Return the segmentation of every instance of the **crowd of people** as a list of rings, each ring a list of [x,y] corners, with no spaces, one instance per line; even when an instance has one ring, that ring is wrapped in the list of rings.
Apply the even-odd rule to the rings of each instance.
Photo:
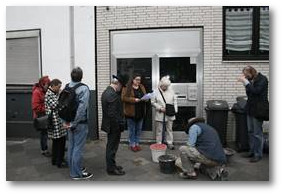
[[[151,93],[147,92],[143,84],[141,74],[136,73],[129,79],[122,75],[112,75],[111,83],[104,91],[101,96],[102,114],[102,119],[101,130],[107,133],[106,156],[106,170],[109,175],[125,175],[124,168],[116,163],[116,155],[119,145],[122,132],[127,128],[128,134],[129,149],[134,152],[138,152],[142,149],[140,143],[140,139],[147,110],[146,103],[150,102],[155,111],[155,121],[156,143],[161,144],[166,144],[168,149],[175,150],[172,124],[176,118],[175,114],[167,114],[171,104],[174,113],[178,112],[177,99],[171,85],[170,76],[164,76],[159,80],[158,88]],[[58,79],[50,80],[48,76],[41,77],[38,83],[35,84],[32,91],[32,107],[34,119],[44,115],[51,116],[51,125],[44,129],[40,129],[40,145],[42,155],[48,157],[52,156],[51,163],[59,168],[64,168],[68,167],[70,171],[70,177],[75,180],[92,178],[93,174],[88,172],[83,165],[83,150],[86,142],[88,131],[88,112],[90,93],[88,86],[82,83],[83,73],[82,68],[76,67],[71,72],[71,80],[64,89],[73,89],[75,96],[74,102],[77,106],[72,120],[65,120],[61,118],[59,114],[60,110],[59,100],[62,82]],[[187,129],[184,131],[188,134],[187,143],[179,148],[180,156],[176,161],[176,165],[181,170],[180,177],[189,179],[193,179],[197,178],[197,174],[196,169],[202,169],[212,179],[228,174],[225,165],[227,161],[224,150],[216,130],[212,127],[205,123],[204,118],[198,117],[194,117],[189,120]],[[250,162],[254,163],[262,160],[263,140],[263,134],[262,125],[264,119],[256,115],[261,112],[259,104],[263,102],[268,102],[268,81],[266,77],[257,71],[251,66],[248,66],[243,69],[242,74],[238,79],[244,85],[248,99],[246,109],[250,151],[246,157],[251,158]],[[52,149],[51,155],[48,151],[47,138],[52,139]],[[67,159],[65,156],[66,141],[68,138],[68,144]]]

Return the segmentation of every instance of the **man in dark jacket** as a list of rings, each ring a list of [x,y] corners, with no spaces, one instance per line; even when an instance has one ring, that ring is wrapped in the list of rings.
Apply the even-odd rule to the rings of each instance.
[[[120,141],[121,133],[124,129],[124,120],[122,116],[123,112],[122,111],[122,106],[121,97],[120,93],[122,86],[125,86],[126,82],[122,76],[116,76],[114,74],[111,83],[102,94],[101,100],[102,104],[102,123],[101,130],[107,132],[107,138],[106,155],[107,173],[110,175],[124,175],[125,173],[122,167],[116,165],[115,157],[117,152]]]
[[[268,82],[267,77],[258,72],[252,66],[248,66],[243,69],[242,74],[239,78],[238,81],[243,83],[245,87],[248,98],[246,106],[247,116],[247,121],[249,137],[249,145],[250,149],[249,154],[246,156],[250,158],[250,162],[257,162],[262,159],[263,141],[263,131],[262,126],[264,118],[269,117],[268,116],[269,109],[268,98]],[[262,113],[266,112],[266,116],[262,119]]]
[[[188,140],[187,145],[179,147],[181,153],[179,158],[176,161],[176,166],[180,168],[184,172],[180,173],[180,177],[190,179],[196,179],[197,175],[193,167],[198,168],[202,167],[201,170],[206,174],[213,180],[220,179],[218,180],[223,180],[227,179],[228,173],[225,169],[226,159],[225,153],[218,135],[215,129],[205,123],[203,118],[194,117],[189,120],[188,127],[186,131],[188,135]]]

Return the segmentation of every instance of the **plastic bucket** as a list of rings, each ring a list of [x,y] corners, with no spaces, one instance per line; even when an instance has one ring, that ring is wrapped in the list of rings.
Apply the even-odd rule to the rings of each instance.
[[[153,162],[154,162],[158,163],[158,159],[160,157],[158,156],[165,155],[167,147],[165,144],[154,144],[150,145],[150,146],[152,157]]]
[[[163,173],[167,174],[171,174],[175,172],[176,168],[175,164],[176,158],[176,156],[172,155],[161,155],[161,157],[160,155],[158,159],[159,161],[160,171]]]

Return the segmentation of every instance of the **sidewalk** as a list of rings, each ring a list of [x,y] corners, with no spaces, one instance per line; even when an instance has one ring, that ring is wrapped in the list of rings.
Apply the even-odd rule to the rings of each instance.
[[[142,151],[134,153],[128,149],[128,145],[124,143],[120,144],[116,159],[117,164],[123,166],[126,173],[124,176],[110,176],[106,174],[105,153],[106,140],[97,140],[95,141],[88,141],[85,148],[84,159],[84,164],[88,171],[95,175],[89,181],[173,181],[189,182],[206,181],[211,181],[208,177],[200,174],[197,180],[185,180],[179,177],[177,173],[173,174],[164,174],[160,172],[159,164],[151,161],[151,152],[148,144],[142,144]],[[39,144],[39,140],[35,139],[26,139],[22,140],[6,140],[6,181],[73,181],[69,176],[69,172],[68,168],[61,169],[51,165],[51,158],[44,157],[40,153]],[[265,154],[260,162],[256,163],[250,163],[247,158],[242,158],[240,153],[236,153],[235,155],[229,158],[228,168],[229,174],[229,181],[269,181],[269,155]],[[172,151],[167,151],[167,153],[178,155],[178,145],[176,145],[176,149]],[[51,142],[49,142],[49,151],[51,148]]]

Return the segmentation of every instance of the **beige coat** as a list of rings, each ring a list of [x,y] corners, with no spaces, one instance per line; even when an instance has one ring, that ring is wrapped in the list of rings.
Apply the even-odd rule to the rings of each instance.
[[[151,102],[152,106],[156,109],[155,118],[156,121],[163,121],[164,113],[159,111],[162,107],[165,108],[165,103],[161,95],[159,89],[155,90],[154,95],[151,100]],[[169,88],[165,91],[163,91],[160,89],[161,90],[166,101],[166,103],[171,104],[173,104],[175,108],[176,113],[178,112],[177,99],[173,90]],[[175,116],[165,116],[165,121],[170,120],[175,120]]]

